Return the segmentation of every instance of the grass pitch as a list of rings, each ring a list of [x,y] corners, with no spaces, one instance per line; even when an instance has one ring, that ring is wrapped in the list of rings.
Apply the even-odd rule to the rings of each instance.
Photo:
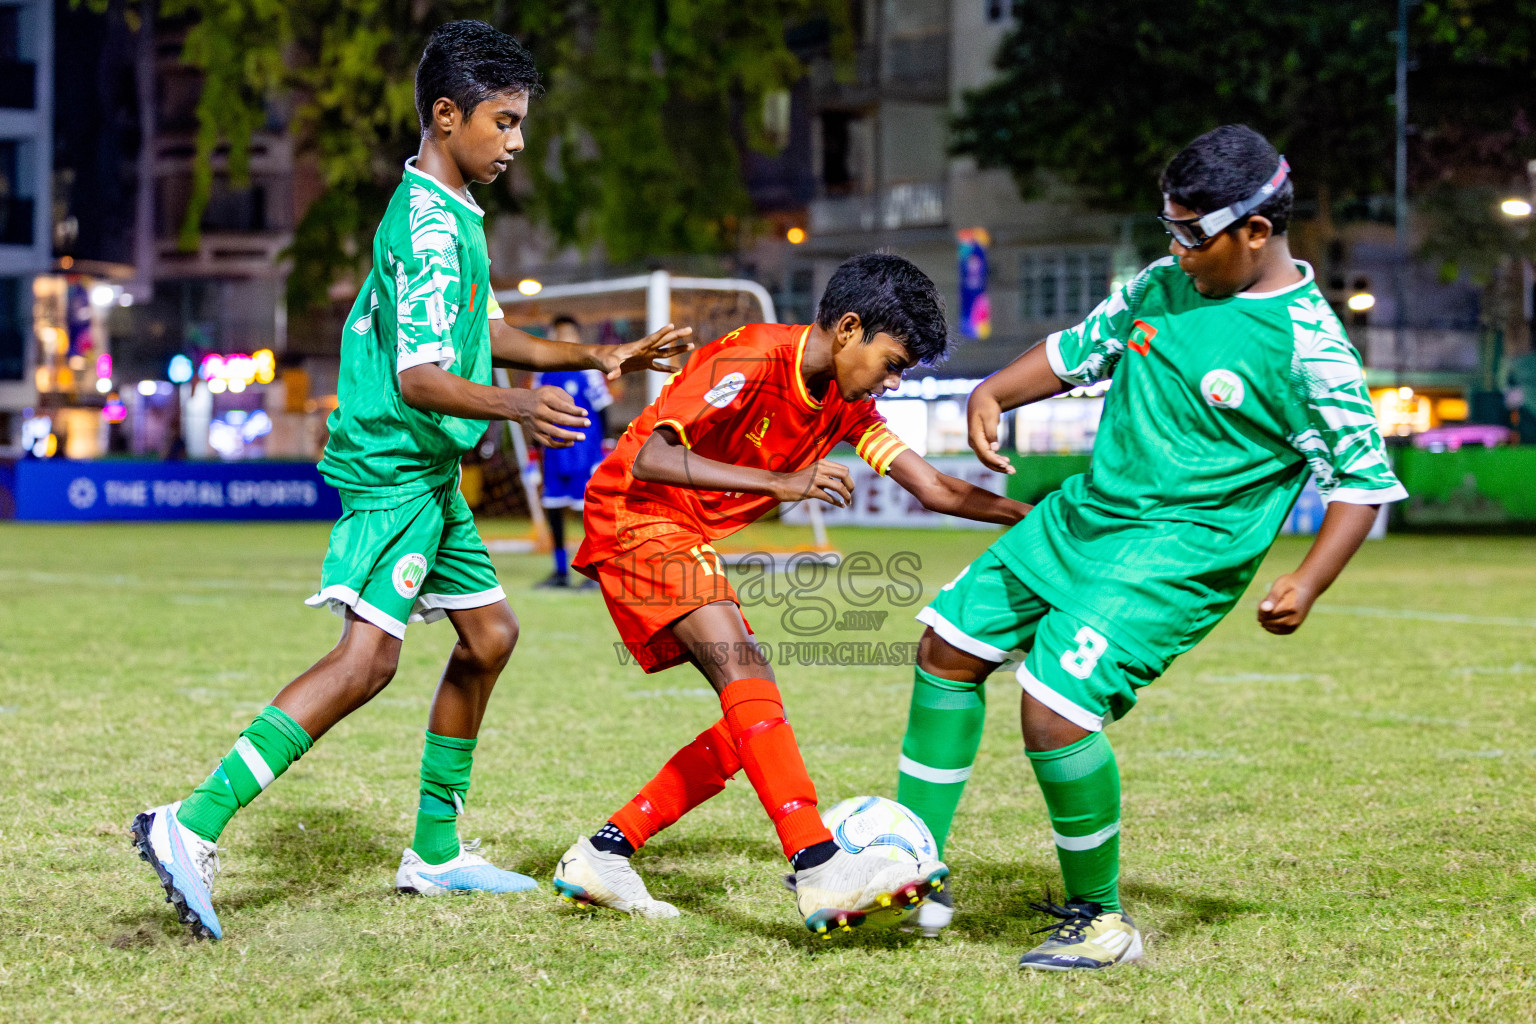
[[[1252,622],[1256,592],[1198,649],[1182,658],[1112,733],[1125,783],[1123,893],[1149,940],[1146,963],[1096,976],[1020,975],[1014,964],[1045,919],[1025,906],[1058,880],[1048,824],[1017,735],[1017,683],[1001,672],[991,683],[988,733],[949,847],[961,914],[941,942],[858,933],[821,943],[796,921],[773,834],[750,788],[739,781],[636,857],[654,895],[680,905],[682,920],[657,923],[570,912],[548,889],[515,897],[399,898],[392,875],[412,827],[421,732],[436,676],[453,636],[447,623],[412,627],[395,684],[324,740],[229,827],[216,897],[227,940],[191,942],[125,837],[135,811],[188,793],[272,694],[334,643],[337,620],[300,604],[317,582],[325,526],[0,526],[0,1018],[8,1020],[214,1020],[1203,1021],[1522,1021],[1536,1018],[1536,545],[1527,539],[1395,537],[1368,545],[1296,637],[1271,638]],[[705,683],[685,668],[650,677],[619,663],[598,594],[530,591],[548,568],[540,556],[496,556],[524,634],[487,717],[462,834],[481,837],[492,860],[547,880],[564,846],[605,819],[676,749],[719,714]],[[911,677],[907,666],[779,666],[781,685],[823,801],[892,791]],[[987,545],[989,532],[851,531],[833,535],[844,551],[915,552],[926,597]],[[881,604],[891,615],[876,631],[832,630],[822,641],[915,641],[914,609]],[[784,642],[783,605],[747,609],[763,639]],[[1295,566],[1305,545],[1282,539],[1260,580]],[[851,607],[833,585],[820,591],[840,612]]]

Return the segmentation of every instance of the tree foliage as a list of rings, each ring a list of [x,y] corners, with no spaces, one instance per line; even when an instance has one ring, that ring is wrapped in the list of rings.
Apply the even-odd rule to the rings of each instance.
[[[1516,194],[1535,200],[1536,174],[1529,162],[1536,158],[1536,0],[1428,0],[1417,18],[1414,37],[1418,68],[1410,78],[1410,88],[1419,90],[1409,109],[1417,126],[1410,148],[1412,179],[1420,194],[1415,211],[1425,225],[1422,255],[1437,262],[1445,279],[1465,273],[1480,284],[1495,281],[1511,257],[1536,259],[1536,233],[1498,212],[1499,200]]]
[[[1153,5],[1135,0],[1030,0],[997,54],[998,79],[967,96],[955,126],[955,151],[1011,171],[1026,195],[1038,189],[1043,172],[1065,178],[1097,201],[1150,212],[1158,206],[1157,174],[1188,140],[1221,123],[1242,122],[1266,133],[1296,167],[1299,198],[1328,201],[1392,191],[1393,166],[1396,5],[1375,0],[1168,0]],[[1415,192],[1440,184],[1507,184],[1524,179],[1525,160],[1536,156],[1532,119],[1536,106],[1536,3],[1531,0],[1434,0],[1414,9],[1410,33],[1414,69],[1410,75],[1411,183]]]
[[[531,110],[520,171],[482,193],[494,208],[525,211],[552,229],[559,243],[602,244],[615,262],[679,252],[721,252],[731,247],[750,212],[738,162],[742,145],[764,145],[761,115],[765,96],[799,78],[802,66],[785,43],[785,26],[825,18],[835,39],[846,39],[846,0],[430,0],[160,0],[159,16],[189,25],[182,57],[203,73],[192,198],[182,232],[183,245],[196,245],[198,224],[210,195],[213,155],[227,146],[231,176],[244,179],[252,132],[273,121],[290,123],[304,159],[313,159],[326,187],[296,226],[289,303],[301,308],[321,299],[336,274],[356,265],[419,134],[412,94],[415,65],[432,29],[448,20],[472,17],[489,21],[531,47],[549,89]]]

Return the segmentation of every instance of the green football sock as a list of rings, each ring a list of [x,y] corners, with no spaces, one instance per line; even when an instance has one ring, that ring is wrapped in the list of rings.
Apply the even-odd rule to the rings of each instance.
[[[1067,747],[1045,752],[1027,752],[1049,811],[1059,860],[1068,897],[1096,902],[1112,912],[1121,910],[1118,891],[1120,810],[1120,780],[1113,751],[1105,733],[1097,732]]]
[[[902,743],[897,801],[921,817],[933,834],[942,857],[951,822],[972,769],[982,737],[985,715],[984,684],[967,684],[942,679],[920,668],[916,668],[907,730]]]
[[[215,843],[236,812],[247,805],[311,747],[313,741],[297,722],[276,706],[267,706],[241,734],[235,745],[209,777],[182,803],[176,819],[203,839]]]
[[[428,731],[425,736],[421,773],[420,800],[412,849],[429,865],[443,864],[460,854],[460,843],[457,831],[457,817],[462,811],[469,786],[473,755],[477,740],[440,736]]]

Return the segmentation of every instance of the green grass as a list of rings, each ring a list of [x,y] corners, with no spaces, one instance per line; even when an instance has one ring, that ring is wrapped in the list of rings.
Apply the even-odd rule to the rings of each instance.
[[[1124,777],[1124,894],[1149,939],[1146,963],[1093,977],[1020,975],[1014,964],[1045,919],[1025,907],[1057,879],[1048,825],[1017,736],[1015,682],[1001,673],[988,688],[994,713],[949,849],[962,911],[942,942],[857,933],[826,944],[806,934],[777,878],[786,868],[752,790],[738,782],[636,858],[654,893],[681,906],[681,920],[657,923],[572,913],[547,890],[508,898],[405,899],[391,893],[393,871],[411,830],[420,739],[432,687],[453,635],[448,624],[412,627],[395,684],[338,728],[228,829],[217,895],[226,941],[190,942],[125,837],[134,812],[189,792],[273,692],[335,642],[336,620],[299,603],[315,584],[327,533],[324,526],[0,526],[0,541],[0,1020],[591,1020],[1524,1021],[1536,1016],[1536,546],[1524,539],[1396,537],[1368,545],[1297,637],[1271,638],[1251,621],[1256,595],[1142,696],[1139,708],[1111,730]],[[596,594],[531,592],[547,567],[539,557],[497,556],[524,635],[489,709],[464,828],[496,862],[547,878],[562,848],[624,802],[669,754],[717,716],[717,706],[686,668],[650,678],[613,656],[613,632]],[[824,800],[892,790],[911,672],[898,667],[780,668],[790,713]],[[833,537],[846,550],[917,551],[928,596],[989,542],[987,533],[851,531]],[[877,634],[833,634],[829,639],[915,640],[910,611],[897,609]],[[1283,539],[1260,579],[1294,566],[1304,546]],[[776,609],[747,609],[764,639],[784,640]]]

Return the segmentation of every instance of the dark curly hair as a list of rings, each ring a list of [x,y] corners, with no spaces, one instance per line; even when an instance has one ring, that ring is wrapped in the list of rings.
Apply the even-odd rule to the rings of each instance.
[[[1255,193],[1275,174],[1281,155],[1263,135],[1245,125],[1223,125],[1195,139],[1173,158],[1161,176],[1160,184],[1162,192],[1180,205],[1204,215],[1244,200]],[[1294,192],[1289,177],[1269,199],[1251,213],[1270,220],[1275,234],[1286,233],[1292,209]],[[1242,226],[1240,220],[1232,229]]]
[[[829,281],[817,309],[816,324],[824,330],[832,330],[842,316],[850,312],[858,314],[868,340],[883,331],[902,343],[920,364],[934,366],[947,356],[950,343],[943,300],[933,282],[912,261],[888,252],[870,252],[849,258],[838,267]]]
[[[480,103],[496,94],[524,92],[531,96],[541,95],[542,87],[531,54],[512,37],[481,21],[459,20],[443,24],[430,36],[415,75],[415,102],[423,135],[427,134],[432,120],[432,108],[438,99],[446,97],[456,105],[467,120]]]

